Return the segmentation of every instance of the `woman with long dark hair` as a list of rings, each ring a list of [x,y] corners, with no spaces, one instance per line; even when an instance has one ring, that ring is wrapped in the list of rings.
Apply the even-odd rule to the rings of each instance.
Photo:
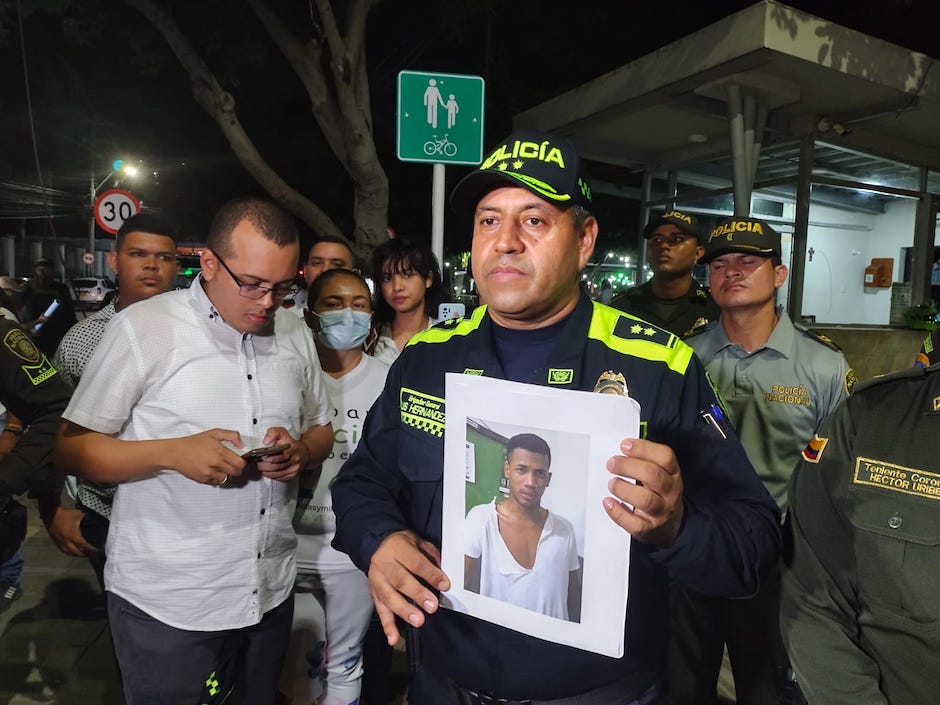
[[[444,300],[445,294],[439,265],[434,255],[425,246],[397,237],[374,249],[372,260],[372,278],[375,285],[375,303],[373,319],[373,331],[367,344],[366,352],[390,364],[396,359],[401,350],[414,335],[436,323],[439,304]]]

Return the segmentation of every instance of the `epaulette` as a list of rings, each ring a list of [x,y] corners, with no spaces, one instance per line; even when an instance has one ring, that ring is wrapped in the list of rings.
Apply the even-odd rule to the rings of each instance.
[[[940,363],[925,368],[914,366],[897,371],[879,375],[858,383],[854,390],[854,395],[873,387],[890,382],[900,380],[920,377],[932,373],[940,371]]]
[[[432,329],[438,328],[441,329],[446,329],[455,327],[460,321],[465,319],[462,317],[451,317],[438,322],[431,326]]]
[[[824,335],[806,327],[800,324],[794,323],[793,326],[807,337],[811,338],[837,352],[843,352],[841,347],[830,338]]]
[[[687,340],[706,332],[714,328],[719,322],[718,318],[710,321],[703,318],[695,322],[691,329],[682,335],[682,340]]]
[[[629,314],[621,313],[612,334],[623,340],[639,340],[656,343],[669,348],[675,347],[679,338],[669,331]]]

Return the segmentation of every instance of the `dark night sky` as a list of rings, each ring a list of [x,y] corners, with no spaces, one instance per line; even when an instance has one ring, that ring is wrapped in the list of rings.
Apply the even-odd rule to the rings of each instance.
[[[486,143],[491,143],[510,131],[512,115],[752,4],[746,1],[682,2],[584,2],[563,6],[532,0],[486,0],[442,3],[435,0],[387,0],[373,9],[366,38],[376,145],[390,180],[390,221],[400,234],[429,238],[431,169],[428,165],[400,164],[394,156],[396,74],[403,69],[478,74],[487,79]],[[173,215],[195,239],[203,232],[213,211],[230,196],[260,191],[233,156],[216,126],[193,100],[185,74],[155,31],[133,9],[105,0],[83,0],[106,19],[75,30],[86,14],[30,14],[23,18],[38,148],[45,182],[85,198],[93,158],[98,175],[107,174],[107,164],[118,155],[135,155],[159,171],[159,183],[134,187],[141,196]],[[173,4],[179,23],[189,30],[224,85],[236,98],[239,117],[265,157],[298,189],[313,196],[345,229],[350,225],[352,185],[319,136],[299,82],[247,10],[235,1],[200,0]],[[792,0],[791,6],[938,57],[937,22],[940,18],[934,0]],[[0,87],[0,176],[36,183],[14,2],[0,0],[0,55],[7,70]],[[84,234],[82,220],[57,220],[59,234]],[[310,29],[309,20],[301,13],[291,21],[299,33]],[[448,168],[448,189],[468,168]],[[218,20],[223,11],[236,7],[234,21]],[[32,233],[46,227],[42,220],[29,223]],[[306,3],[284,2],[283,7],[304,8]]]

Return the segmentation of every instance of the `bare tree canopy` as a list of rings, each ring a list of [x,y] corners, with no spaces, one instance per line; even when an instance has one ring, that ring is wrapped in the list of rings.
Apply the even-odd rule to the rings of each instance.
[[[345,234],[316,203],[283,180],[265,160],[238,119],[234,97],[223,89],[216,77],[167,8],[158,0],[127,0],[128,4],[138,10],[161,34],[189,76],[195,99],[217,124],[245,168],[271,196],[308,225],[317,234],[345,238],[369,249],[386,237],[388,194],[388,182],[377,155],[373,138],[368,83],[365,67],[365,27],[372,0],[351,0],[345,4],[344,30],[340,29],[330,0],[316,0],[310,3],[311,30],[308,37],[298,37],[274,7],[264,0],[247,0],[261,25],[284,56],[302,84],[309,98],[313,118],[336,157],[353,180],[355,232]]]

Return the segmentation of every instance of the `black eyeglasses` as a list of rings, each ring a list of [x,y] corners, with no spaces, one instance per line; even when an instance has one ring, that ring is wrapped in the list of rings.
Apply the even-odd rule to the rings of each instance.
[[[255,300],[263,298],[266,294],[271,293],[274,299],[283,299],[296,294],[300,288],[295,285],[288,285],[271,288],[258,285],[245,284],[241,282],[224,261],[217,253],[214,253],[217,260],[229,274],[238,286],[240,296],[246,298]]]

